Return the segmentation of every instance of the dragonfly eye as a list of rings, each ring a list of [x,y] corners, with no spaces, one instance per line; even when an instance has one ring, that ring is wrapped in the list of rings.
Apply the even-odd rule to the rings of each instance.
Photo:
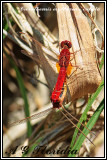
[[[73,47],[72,46],[72,45],[70,41],[67,41],[66,44],[68,47],[69,48]]]
[[[63,48],[65,44],[65,41],[62,41],[61,44],[61,48]]]
[[[66,40],[64,41],[62,41],[61,44],[61,48],[64,48],[65,45],[69,48],[73,47],[72,46],[71,42]]]

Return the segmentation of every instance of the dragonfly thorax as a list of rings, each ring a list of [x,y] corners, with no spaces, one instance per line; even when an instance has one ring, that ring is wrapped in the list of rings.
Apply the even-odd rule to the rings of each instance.
[[[60,67],[64,67],[62,66],[66,67],[64,68],[68,67],[70,59],[70,51],[67,49],[63,49],[60,54],[59,65]]]

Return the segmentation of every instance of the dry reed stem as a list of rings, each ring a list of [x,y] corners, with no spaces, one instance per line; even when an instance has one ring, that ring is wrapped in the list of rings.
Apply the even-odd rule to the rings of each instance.
[[[37,15],[36,16],[35,10],[32,4],[30,3],[16,3],[16,7],[17,5],[21,13],[22,12],[23,12],[27,20],[31,26],[32,28],[33,26],[34,31],[38,31],[38,35],[40,33],[44,40],[45,46],[46,44],[49,45],[51,47],[56,47],[57,44],[53,44],[54,41],[58,41],[57,40],[52,34],[42,21],[41,21]]]
[[[57,12],[59,31],[59,40],[60,42],[66,40],[67,40],[71,41],[72,45],[73,52],[75,52],[78,50],[80,50],[76,53],[75,54],[75,65],[76,65],[82,68],[80,70],[77,66],[77,68],[73,75],[69,78],[68,82],[70,83],[69,85],[70,97],[69,97],[72,101],[84,96],[88,94],[89,93],[91,94],[95,92],[101,81],[101,77],[98,70],[95,57],[95,49],[94,45],[91,31],[87,19],[79,8],[76,3],[71,3],[71,8],[74,10],[70,12],[68,5],[64,3],[58,3],[57,6],[58,12]]]

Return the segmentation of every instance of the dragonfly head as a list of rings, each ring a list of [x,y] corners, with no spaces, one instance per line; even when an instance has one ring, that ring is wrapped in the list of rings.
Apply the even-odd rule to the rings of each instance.
[[[72,47],[72,45],[70,41],[66,40],[64,41],[62,41],[60,45],[61,47],[62,48],[67,49],[68,47],[68,49]]]

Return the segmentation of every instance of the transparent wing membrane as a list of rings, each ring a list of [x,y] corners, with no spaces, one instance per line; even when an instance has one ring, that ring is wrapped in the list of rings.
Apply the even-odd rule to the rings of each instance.
[[[46,110],[33,115],[29,117],[27,117],[21,120],[14,122],[10,124],[9,123],[9,127],[10,127],[24,123],[28,121],[29,120],[37,119],[41,117],[45,116],[51,112],[53,108],[50,108]]]

